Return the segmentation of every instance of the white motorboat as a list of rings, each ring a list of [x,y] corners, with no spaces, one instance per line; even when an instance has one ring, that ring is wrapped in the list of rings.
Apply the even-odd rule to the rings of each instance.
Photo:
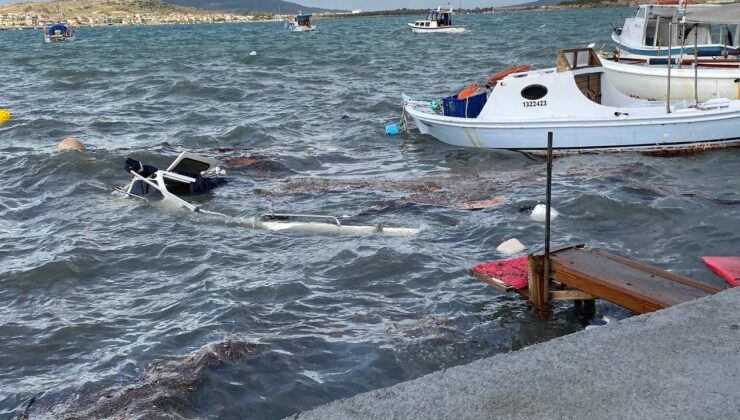
[[[657,102],[632,98],[619,92],[612,84],[593,48],[559,50],[556,68],[509,74],[497,82],[490,91],[479,92],[463,100],[455,96],[444,98],[440,107],[437,101],[415,101],[405,96],[404,112],[411,117],[422,134],[428,134],[448,144],[467,147],[520,150],[542,150],[546,148],[547,132],[553,132],[555,149],[588,150],[651,150],[716,148],[740,144],[740,100],[714,99],[696,104],[692,101]]]
[[[289,31],[294,32],[304,32],[315,31],[316,27],[311,21],[312,14],[305,14],[300,11],[299,10],[299,14],[292,17],[286,22],[286,27]]]
[[[123,187],[115,190],[129,197],[151,202],[161,202],[176,208],[183,208],[221,218],[231,223],[245,225],[255,228],[272,231],[300,231],[314,233],[361,235],[410,236],[418,233],[419,229],[388,226],[382,223],[370,226],[347,225],[341,223],[337,217],[307,214],[269,213],[254,217],[233,217],[219,212],[207,210],[198,205],[186,200],[187,197],[205,193],[225,182],[219,175],[226,173],[216,165],[219,165],[215,159],[204,157],[184,150],[164,171],[152,166],[127,157],[124,168],[131,176],[130,181]]]
[[[430,10],[425,20],[419,20],[412,23],[408,23],[414,33],[461,33],[466,31],[465,26],[453,25],[452,21],[453,10],[440,7]]]
[[[686,5],[682,0],[673,4],[652,4],[640,5],[636,16],[626,19],[622,27],[615,27],[612,36],[620,58],[647,59],[654,57],[667,57],[670,53],[671,57],[693,58],[695,43],[698,56],[715,59],[725,59],[729,56],[740,56],[738,21],[737,15],[740,7],[737,3],[723,6],[711,5]]]
[[[740,3],[720,6],[670,6],[648,5],[641,6],[637,17],[627,19],[622,30],[617,29],[613,36],[618,43],[615,52],[600,52],[602,64],[611,82],[619,91],[633,97],[654,100],[667,100],[667,84],[670,63],[671,99],[689,99],[701,101],[717,98],[740,99],[740,61],[737,36],[740,29]],[[712,43],[713,37],[718,36],[720,43]]]
[[[740,62],[724,66],[717,62],[707,62],[699,61],[696,72],[693,66],[693,61],[684,61],[682,65],[673,64],[671,70],[671,98],[678,100],[682,99],[693,100],[697,95],[700,102],[715,98],[740,99]],[[634,98],[663,101],[667,99],[667,82],[668,78],[667,59],[663,59],[667,64],[650,64],[643,61],[638,61],[627,59],[619,59],[600,53],[599,57],[606,73],[613,86],[623,93]]]
[[[44,43],[52,43],[68,41],[73,41],[75,38],[75,31],[70,25],[63,23],[63,17],[59,0],[57,0],[57,8],[58,20],[57,22],[43,28]]]

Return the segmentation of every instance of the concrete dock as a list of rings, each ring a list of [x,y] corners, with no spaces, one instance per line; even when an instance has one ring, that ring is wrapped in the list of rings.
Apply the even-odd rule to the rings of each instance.
[[[592,329],[586,330],[523,349],[430,374],[417,379],[334,402],[290,417],[294,419],[468,419],[515,418],[740,418],[740,287],[714,295]]]

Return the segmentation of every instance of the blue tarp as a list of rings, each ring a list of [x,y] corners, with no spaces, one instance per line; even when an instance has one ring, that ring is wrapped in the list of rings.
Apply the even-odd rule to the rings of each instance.
[[[50,35],[54,35],[56,31],[60,31],[61,34],[65,34],[68,30],[68,29],[65,25],[61,24],[55,24],[49,28],[48,33]]]

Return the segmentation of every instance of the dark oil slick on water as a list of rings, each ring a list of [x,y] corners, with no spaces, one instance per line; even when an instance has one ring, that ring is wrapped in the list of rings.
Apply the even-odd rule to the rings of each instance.
[[[537,320],[521,299],[500,294],[466,276],[468,266],[497,258],[494,247],[512,236],[540,251],[544,227],[530,220],[526,210],[544,198],[543,160],[520,153],[454,149],[416,132],[390,138],[383,135],[383,125],[400,117],[400,93],[436,99],[502,68],[526,62],[543,68],[553,63],[555,48],[607,42],[610,22],[633,12],[615,9],[465,16],[458,17],[472,32],[459,36],[428,37],[412,35],[401,18],[318,21],[317,33],[288,35],[276,24],[104,28],[80,29],[76,43],[42,46],[40,32],[0,31],[0,107],[10,108],[15,118],[0,129],[0,361],[0,417],[135,417],[168,413],[187,418],[278,418],[331,401],[577,331],[584,326],[567,305],[559,306],[552,321]],[[562,213],[553,226],[554,246],[581,241],[721,286],[698,261],[699,255],[740,254],[738,175],[740,151],[731,149],[669,159],[635,154],[566,156],[555,160],[554,205]],[[184,147],[225,161],[230,182],[201,200],[206,207],[238,217],[273,211],[350,215],[349,223],[422,227],[421,233],[411,238],[363,237],[268,233],[202,215],[145,205],[110,194],[111,187],[124,183],[123,160],[128,156],[163,167]],[[86,153],[54,153],[57,141],[72,135],[95,147]],[[463,203],[494,199],[495,205],[481,211],[466,211]],[[601,304],[598,311],[623,317],[621,310]]]

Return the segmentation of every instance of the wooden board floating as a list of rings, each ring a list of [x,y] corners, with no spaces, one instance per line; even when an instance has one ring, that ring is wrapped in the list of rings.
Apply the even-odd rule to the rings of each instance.
[[[551,275],[548,282],[544,282],[542,270],[543,255],[529,255],[528,260],[527,288],[514,288],[511,281],[505,281],[495,277],[496,271],[481,269],[490,265],[482,264],[471,269],[471,275],[480,280],[506,291],[515,291],[529,298],[535,307],[546,307],[549,300],[580,300],[597,298],[604,299],[638,314],[650,312],[716,293],[722,289],[673,273],[603,251],[576,246],[550,252]],[[500,265],[506,265],[505,260],[496,263]],[[517,283],[521,286],[521,277]]]

